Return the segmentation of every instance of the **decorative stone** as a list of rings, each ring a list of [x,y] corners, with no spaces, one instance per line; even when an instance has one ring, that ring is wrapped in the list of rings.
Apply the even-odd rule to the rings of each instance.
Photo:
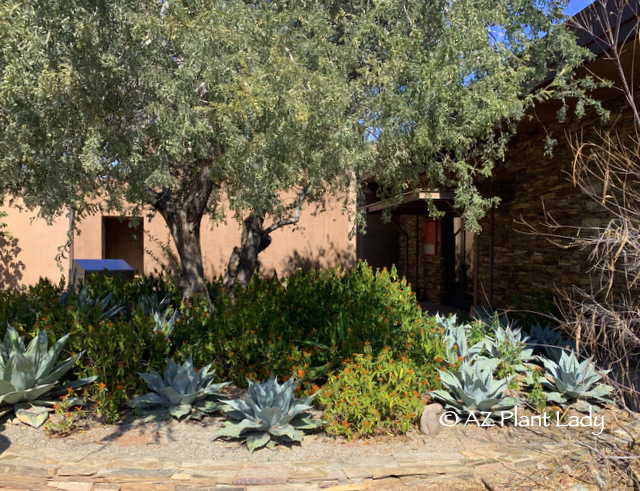
[[[283,485],[287,483],[288,479],[288,470],[284,465],[256,465],[247,467],[240,471],[233,483],[235,485]]]
[[[423,434],[431,436],[435,435],[441,431],[442,427],[439,419],[444,410],[443,406],[438,403],[433,403],[431,404],[425,405],[423,413],[420,420],[419,427],[420,430]]]

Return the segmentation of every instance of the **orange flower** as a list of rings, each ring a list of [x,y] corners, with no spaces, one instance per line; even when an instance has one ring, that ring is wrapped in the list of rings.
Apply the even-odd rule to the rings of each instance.
[[[118,384],[115,386],[117,390],[123,390],[124,388],[125,387],[121,384]]]
[[[71,387],[70,386],[67,390],[67,391],[70,395],[73,391],[73,388]]]
[[[298,378],[303,378],[305,374],[305,370],[301,369],[299,369],[298,368],[297,373]]]
[[[98,388],[101,389],[101,390],[106,388],[106,384],[102,382],[98,384]]]

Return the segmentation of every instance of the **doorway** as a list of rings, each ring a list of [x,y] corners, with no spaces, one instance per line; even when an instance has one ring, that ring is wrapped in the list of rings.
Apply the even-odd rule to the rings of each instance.
[[[102,259],[123,259],[135,270],[136,274],[144,274],[143,227],[142,221],[134,227],[130,227],[129,224],[131,217],[102,217]]]

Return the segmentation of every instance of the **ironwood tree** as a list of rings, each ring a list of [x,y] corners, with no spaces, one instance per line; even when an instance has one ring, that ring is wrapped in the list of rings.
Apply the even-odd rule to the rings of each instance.
[[[163,216],[175,244],[181,267],[179,285],[185,299],[206,291],[200,241],[201,218],[231,214],[243,225],[242,241],[231,256],[225,281],[229,289],[249,283],[260,252],[270,244],[272,231],[298,222],[302,205],[325,199],[328,192],[349,190],[361,175],[379,182],[381,197],[393,197],[420,181],[431,187],[446,186],[456,191],[456,201],[472,228],[492,200],[478,193],[473,179],[490,173],[521,116],[537,101],[550,97],[583,97],[588,81],[572,82],[571,73],[585,55],[562,23],[561,5],[552,0],[321,1],[161,0],[73,0],[62,2],[9,0],[0,3],[0,200],[19,198],[48,218],[73,210],[76,221],[100,208],[140,215],[148,208]]]

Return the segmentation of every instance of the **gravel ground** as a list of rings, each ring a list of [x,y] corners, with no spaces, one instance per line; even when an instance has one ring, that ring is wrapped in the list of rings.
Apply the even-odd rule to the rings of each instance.
[[[213,435],[220,428],[222,419],[217,417],[206,417],[202,422],[174,420],[150,423],[128,417],[118,424],[108,425],[88,422],[64,438],[47,437],[41,429],[35,429],[20,423],[5,422],[0,437],[5,448],[11,443],[21,446],[36,447],[46,452],[71,451],[95,452],[109,457],[124,456],[129,457],[169,459],[181,458],[190,460],[209,459],[234,461],[245,460],[255,462],[274,461],[339,459],[353,455],[363,456],[412,454],[417,450],[424,452],[453,452],[478,447],[488,448],[516,442],[529,442],[550,443],[558,437],[552,431],[533,431],[529,429],[508,427],[480,428],[474,425],[445,428],[436,436],[427,436],[414,429],[404,436],[383,435],[370,438],[348,441],[343,438],[328,437],[322,432],[306,435],[302,443],[289,446],[280,445],[272,451],[266,449],[249,454],[244,446],[238,441],[215,440]]]

